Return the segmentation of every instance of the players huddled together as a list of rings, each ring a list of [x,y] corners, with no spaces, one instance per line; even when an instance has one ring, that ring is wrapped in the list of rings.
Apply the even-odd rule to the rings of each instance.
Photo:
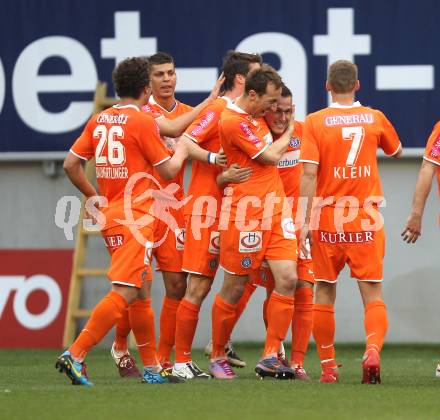
[[[73,384],[90,385],[84,360],[88,352],[115,326],[115,338],[110,352],[122,377],[141,377],[144,383],[173,383],[199,379],[235,379],[234,369],[246,366],[232,346],[231,333],[258,285],[267,288],[262,312],[266,333],[264,349],[255,369],[257,376],[281,379],[311,380],[304,367],[304,359],[312,332],[321,363],[321,382],[332,383],[340,380],[334,345],[335,324],[334,311],[337,277],[347,263],[352,277],[357,280],[364,307],[366,344],[362,362],[362,384],[380,383],[380,354],[388,327],[387,309],[382,297],[382,269],[385,246],[383,224],[378,209],[383,199],[377,161],[377,148],[398,159],[403,151],[396,131],[382,112],[362,105],[354,98],[360,87],[356,65],[343,59],[329,65],[326,87],[332,98],[332,105],[308,115],[304,122],[295,120],[294,96],[273,67],[263,63],[261,55],[230,51],[224,57],[222,73],[208,98],[194,108],[175,99],[176,77],[174,59],[162,51],[148,58],[138,57],[123,60],[112,73],[118,104],[92,117],[64,160],[64,169],[75,187],[97,205],[89,207],[90,217],[98,223],[111,258],[108,274],[112,290],[98,303],[75,342],[57,359],[56,368],[67,375]],[[415,242],[420,234],[424,206],[436,171],[440,181],[440,128],[438,124],[429,138],[414,197],[413,210],[402,235],[406,242]],[[201,308],[220,266],[224,274],[222,284],[212,306],[212,338],[205,350],[210,359],[207,373],[192,360],[191,351]],[[165,291],[160,318],[159,340],[157,344],[151,303],[152,259],[163,276]],[[132,330],[144,369],[140,372],[128,350],[127,337]],[[86,177],[82,162],[95,158],[97,189]],[[191,179],[185,195],[183,182],[186,162],[191,159]],[[292,331],[291,356],[286,355],[283,342],[290,327]],[[97,195],[105,197],[105,203],[96,199]]]

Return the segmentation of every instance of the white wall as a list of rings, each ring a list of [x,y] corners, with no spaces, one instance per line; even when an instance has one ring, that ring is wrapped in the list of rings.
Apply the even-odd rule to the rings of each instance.
[[[387,236],[387,253],[385,261],[384,290],[389,312],[390,325],[388,340],[398,342],[440,342],[440,325],[438,321],[440,310],[439,300],[440,264],[440,230],[437,224],[440,206],[435,185],[428,201],[424,218],[423,235],[415,245],[407,245],[401,240],[400,233],[410,210],[412,196],[420,164],[417,158],[398,162],[381,160],[380,166],[387,206],[383,211]],[[0,248],[71,248],[74,244],[65,239],[62,231],[54,225],[54,214],[57,201],[61,196],[75,194],[75,190],[69,183],[59,168],[59,176],[52,178],[44,176],[41,163],[0,163]],[[362,341],[364,337],[363,330],[363,311],[355,283],[345,270],[340,277],[336,312],[338,341]],[[257,290],[234,333],[234,340],[263,340],[264,332],[261,312],[264,290]],[[195,344],[199,346],[205,344],[210,334],[210,311],[214,293],[211,294],[203,306]],[[91,280],[86,281],[83,299],[85,305],[91,306],[107,291],[108,283],[105,279]],[[90,265],[105,264],[108,258],[99,240],[95,239],[95,244],[89,252]],[[153,303],[158,316],[163,294],[163,287],[160,276],[155,276],[153,288]],[[214,291],[219,288],[222,276],[219,272],[214,285]]]

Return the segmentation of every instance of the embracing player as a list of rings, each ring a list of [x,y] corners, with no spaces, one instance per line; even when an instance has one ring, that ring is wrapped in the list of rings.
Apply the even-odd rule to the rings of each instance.
[[[99,222],[103,237],[111,257],[111,262],[108,274],[113,289],[97,304],[84,328],[69,349],[58,358],[56,367],[67,375],[74,385],[91,385],[85,370],[84,359],[90,349],[102,339],[128,309],[135,322],[131,324],[144,367],[143,381],[150,383],[180,382],[181,378],[174,377],[161,367],[156,354],[154,327],[154,318],[150,304],[151,274],[150,257],[154,240],[154,219],[150,217],[146,223],[142,219],[152,205],[152,197],[145,196],[145,192],[157,188],[147,176],[153,173],[153,166],[164,179],[171,179],[178,173],[188,153],[183,145],[177,147],[172,158],[160,139],[158,127],[154,119],[140,110],[147,103],[151,93],[148,60],[141,58],[131,58],[120,62],[113,73],[114,88],[120,99],[118,104],[95,115],[90,119],[81,135],[73,145],[64,163],[66,172],[73,184],[88,198],[99,195],[93,185],[87,180],[81,162],[95,157],[96,173],[100,193],[109,203],[101,209],[105,220]],[[148,308],[148,316],[139,316],[138,309]],[[127,204],[131,210],[132,220],[127,217]]]
[[[306,253],[306,238],[311,240],[316,284],[316,294],[314,307],[313,330],[322,369],[321,382],[337,382],[339,377],[334,346],[335,321],[334,310],[337,276],[347,263],[353,278],[357,279],[365,310],[366,349],[362,361],[363,374],[362,383],[380,383],[380,354],[388,326],[386,307],[382,297],[382,272],[385,242],[382,219],[377,208],[383,199],[376,154],[378,146],[382,148],[387,155],[399,158],[402,150],[397,133],[382,112],[361,105],[353,99],[360,86],[356,64],[341,59],[329,67],[326,88],[331,94],[333,102],[330,106],[306,117],[300,161],[304,164],[301,182],[301,196],[308,199],[305,223],[301,231],[301,248]],[[315,195],[321,199],[316,205],[311,220],[312,200]],[[311,223],[316,222],[316,229]]]
[[[257,374],[282,379],[294,378],[294,371],[280,362],[277,356],[278,351],[292,320],[295,287],[297,279],[296,269],[297,245],[292,216],[284,217],[283,210],[285,195],[277,164],[288,146],[293,127],[289,125],[285,133],[274,143],[267,140],[268,134],[258,120],[266,111],[275,106],[281,93],[282,80],[272,67],[265,65],[249,74],[246,81],[244,94],[234,103],[229,103],[221,118],[219,127],[221,142],[229,163],[237,163],[241,168],[252,168],[252,174],[248,180],[225,189],[225,194],[220,222],[220,263],[225,272],[222,288],[215,298],[212,310],[212,348],[210,369],[211,375],[219,379],[234,379],[235,375],[226,359],[224,347],[236,322],[236,311],[250,274],[259,268],[263,260],[267,261],[274,276],[275,288],[270,297],[267,310],[267,332],[263,356],[256,368]]]
[[[190,151],[195,144],[209,152],[208,158],[204,161],[193,161],[191,178],[188,194],[190,198],[185,207],[185,240],[182,270],[189,273],[187,290],[177,310],[176,327],[176,345],[175,362],[172,373],[188,379],[197,378],[210,378],[191,359],[191,349],[197,325],[201,305],[211,288],[213,280],[217,271],[219,258],[219,243],[218,220],[221,204],[221,192],[216,183],[217,176],[222,170],[214,164],[221,147],[218,129],[218,123],[222,113],[228,103],[243,93],[246,75],[251,70],[260,66],[262,59],[259,55],[231,51],[225,57],[223,67],[225,93],[211,105],[205,108],[188,128],[180,141],[184,141]]]

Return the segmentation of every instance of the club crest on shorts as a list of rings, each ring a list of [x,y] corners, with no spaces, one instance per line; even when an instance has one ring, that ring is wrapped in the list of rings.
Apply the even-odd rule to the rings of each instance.
[[[262,250],[262,234],[261,230],[256,232],[240,232],[239,243],[239,252],[244,253],[254,252],[258,252]]]
[[[209,253],[216,254],[218,255],[220,250],[220,233],[216,231],[212,231],[214,232],[211,232],[208,250]]]
[[[181,251],[185,250],[184,249],[185,229],[186,228],[176,228],[174,232],[175,233],[176,245],[176,250]]]
[[[295,228],[294,223],[292,218],[286,218],[281,221],[281,222],[284,238],[289,239],[296,239]]]
[[[252,263],[252,261],[250,257],[244,257],[241,261],[241,266],[246,269],[251,267]]]

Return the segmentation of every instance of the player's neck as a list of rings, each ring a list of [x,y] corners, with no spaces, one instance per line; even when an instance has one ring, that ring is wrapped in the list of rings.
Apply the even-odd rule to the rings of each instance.
[[[145,105],[145,99],[141,97],[138,99],[136,99],[128,97],[122,97],[118,102],[118,104],[122,106],[130,105],[134,105],[140,109]]]
[[[174,96],[175,95],[166,98],[156,97],[154,95],[152,96],[155,102],[161,107],[167,111],[170,112],[173,110],[176,104],[176,100]]]
[[[355,102],[355,98],[353,93],[341,94],[337,94],[333,92],[331,94],[332,98],[332,102],[337,103],[340,105],[347,106],[351,106]]]
[[[224,96],[230,98],[228,99],[234,100],[239,97],[243,94],[243,89],[240,87],[235,87],[231,89],[224,92],[223,95]]]

